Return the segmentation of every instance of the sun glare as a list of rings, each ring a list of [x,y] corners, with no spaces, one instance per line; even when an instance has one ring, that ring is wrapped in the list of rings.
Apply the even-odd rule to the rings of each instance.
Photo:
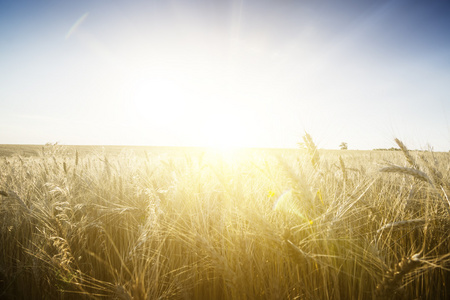
[[[223,151],[230,151],[234,149],[252,146],[249,142],[254,122],[253,112],[247,107],[236,107],[240,100],[237,92],[233,92],[241,87],[228,86],[228,90],[232,89],[232,93],[224,91],[224,86],[220,85],[221,77],[216,74],[210,74],[210,78],[198,77],[195,81],[191,78],[186,78],[180,74],[188,74],[179,68],[176,72],[172,71],[165,74],[152,74],[135,78],[128,88],[132,98],[132,108],[128,117],[128,122],[139,127],[139,131],[156,132],[167,132],[178,135],[178,140],[172,145],[179,146],[198,146],[219,149]]]
[[[210,147],[224,151],[231,151],[238,148],[246,147],[248,128],[242,121],[243,116],[240,116],[236,113],[224,111],[212,114],[208,117],[202,132],[202,138],[205,146]]]

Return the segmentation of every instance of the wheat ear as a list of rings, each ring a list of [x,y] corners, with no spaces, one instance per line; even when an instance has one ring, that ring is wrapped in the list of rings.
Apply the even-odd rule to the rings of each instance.
[[[411,167],[416,168],[417,168],[417,165],[415,160],[411,155],[409,151],[405,145],[397,138],[395,138],[395,141],[402,151],[407,161],[410,165]]]
[[[318,167],[319,162],[320,158],[317,147],[313,141],[312,137],[306,132],[305,131],[305,135],[303,137],[304,143],[306,147],[311,158],[311,164],[312,162],[314,168],[317,169]]]
[[[381,172],[400,173],[410,175],[422,181],[428,182],[428,183],[432,184],[431,180],[427,174],[417,169],[413,168],[403,167],[395,165],[392,165],[379,169],[380,173]]]
[[[407,274],[413,271],[422,265],[422,261],[420,259],[420,253],[404,258],[391,269],[386,272],[381,282],[376,287],[379,299],[387,299],[394,296],[399,293],[403,277]]]

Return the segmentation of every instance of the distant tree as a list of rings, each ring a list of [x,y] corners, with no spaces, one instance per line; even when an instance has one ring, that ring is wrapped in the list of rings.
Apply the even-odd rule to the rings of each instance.
[[[346,142],[342,142],[339,146],[341,150],[347,150],[348,148],[348,144]]]

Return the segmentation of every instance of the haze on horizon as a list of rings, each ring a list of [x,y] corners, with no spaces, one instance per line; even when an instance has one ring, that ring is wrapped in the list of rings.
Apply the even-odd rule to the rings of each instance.
[[[440,151],[450,150],[450,1],[387,0],[383,1],[356,0],[336,1],[213,0],[125,1],[50,1],[0,1],[0,144],[44,144],[48,142],[67,144],[179,146],[295,147],[306,130],[320,148],[337,149],[341,142],[347,142],[351,150],[395,147],[393,140],[397,136],[411,149],[425,149],[429,145]]]

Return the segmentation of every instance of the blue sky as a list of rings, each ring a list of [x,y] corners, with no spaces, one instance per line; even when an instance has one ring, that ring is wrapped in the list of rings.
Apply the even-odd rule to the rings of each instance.
[[[393,138],[398,137],[411,148],[426,149],[429,144],[437,150],[450,150],[450,1],[336,1],[305,0],[293,1],[245,0],[223,1],[212,0],[196,1],[0,1],[0,144],[42,144],[51,141],[67,144],[107,144],[205,146],[295,147],[306,129],[321,148],[337,148],[343,140],[353,149],[369,149],[395,146]]]

